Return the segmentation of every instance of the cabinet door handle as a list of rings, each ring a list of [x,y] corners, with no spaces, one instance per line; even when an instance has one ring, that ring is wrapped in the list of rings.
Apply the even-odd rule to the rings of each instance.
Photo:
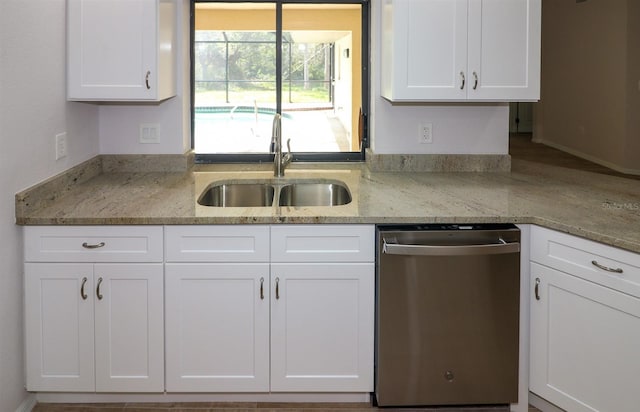
[[[280,295],[279,294],[279,277],[276,277],[275,281],[276,285],[275,292],[276,299],[279,300]]]
[[[536,300],[540,301],[539,287],[540,283],[540,279],[538,278],[536,278],[535,283],[535,289],[534,287],[535,296]]]
[[[95,249],[104,247],[106,245],[105,242],[101,242],[96,244],[89,244],[86,242],[85,241],[82,245],[83,248],[88,249]]]
[[[475,90],[477,89],[479,78],[478,80],[478,75],[474,70],[473,74],[474,78],[474,83],[473,90]]]
[[[145,81],[146,87],[149,91],[150,88],[149,79],[151,72],[149,71],[146,72]]]
[[[98,280],[96,290],[96,295],[99,301],[103,299],[103,296],[100,291],[101,284],[103,280],[103,279],[101,276]]]
[[[609,272],[621,274],[623,273],[623,269],[621,268],[613,268],[605,266],[600,264],[595,260],[594,259],[591,263],[598,268]]]
[[[85,292],[85,286],[88,279],[87,277],[83,277],[81,287],[80,294],[82,299],[85,300],[89,297],[88,296]]]
[[[264,279],[262,276],[260,279],[260,299],[263,300],[264,300]]]
[[[460,73],[461,79],[461,83],[460,90],[463,90],[465,86],[466,80],[464,73],[464,72],[461,71]]]

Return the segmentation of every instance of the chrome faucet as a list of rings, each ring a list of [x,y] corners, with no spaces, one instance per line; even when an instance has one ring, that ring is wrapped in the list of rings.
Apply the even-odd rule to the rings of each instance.
[[[271,152],[274,153],[274,176],[279,177],[283,177],[286,166],[292,161],[292,158],[290,146],[290,139],[287,140],[287,146],[288,152],[283,157],[282,150],[281,121],[281,115],[277,113],[274,117],[272,128]]]

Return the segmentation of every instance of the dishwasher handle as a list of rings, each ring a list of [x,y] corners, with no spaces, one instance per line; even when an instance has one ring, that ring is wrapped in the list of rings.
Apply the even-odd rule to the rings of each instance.
[[[388,243],[383,239],[383,253],[390,255],[430,256],[460,256],[483,255],[506,254],[520,252],[520,242],[507,243],[500,239],[501,243],[497,244],[463,245],[442,246],[440,245],[412,245]]]

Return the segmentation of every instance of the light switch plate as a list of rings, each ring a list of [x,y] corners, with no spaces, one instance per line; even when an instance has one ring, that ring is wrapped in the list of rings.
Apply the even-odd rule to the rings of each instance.
[[[144,123],[140,125],[139,142],[143,144],[156,144],[160,143],[160,125],[156,123]]]
[[[67,133],[63,132],[55,135],[55,159],[58,160],[67,156]]]

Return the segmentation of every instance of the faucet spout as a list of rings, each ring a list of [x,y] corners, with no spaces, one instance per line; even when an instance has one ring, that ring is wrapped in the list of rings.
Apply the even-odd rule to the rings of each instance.
[[[288,153],[283,156],[282,149],[281,115],[277,113],[274,117],[272,129],[271,151],[274,155],[274,176],[279,177],[283,177],[286,166],[290,163],[292,159],[290,147],[290,138],[287,142]]]

